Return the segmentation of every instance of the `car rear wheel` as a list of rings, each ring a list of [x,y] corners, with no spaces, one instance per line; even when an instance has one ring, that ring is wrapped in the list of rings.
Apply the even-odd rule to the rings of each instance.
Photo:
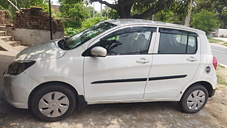
[[[31,109],[35,116],[39,119],[45,121],[56,121],[61,120],[65,118],[71,114],[75,108],[76,104],[76,97],[73,91],[69,88],[63,84],[55,83],[57,84],[49,84],[45,86],[44,86],[36,91],[32,98],[31,103]]]
[[[205,105],[207,101],[208,97],[208,93],[207,89],[203,86],[198,84],[198,85],[193,86],[186,90],[186,91],[179,102],[178,101],[179,106],[184,112],[189,113],[195,113],[201,110]]]

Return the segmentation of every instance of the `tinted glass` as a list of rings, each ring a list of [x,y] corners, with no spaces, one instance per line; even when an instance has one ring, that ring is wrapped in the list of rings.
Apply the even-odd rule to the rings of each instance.
[[[158,53],[165,54],[194,54],[196,51],[197,47],[197,43],[196,36],[191,35],[179,34],[181,32],[179,32],[174,34],[172,33],[160,33],[160,37]]]
[[[83,31],[78,34],[73,36],[70,38],[66,40],[65,39],[64,46],[68,49],[72,49],[77,47],[84,43],[92,38],[93,38],[102,33],[110,29],[111,28],[115,27],[116,25],[106,22],[101,22],[103,23],[99,23]]]
[[[143,30],[145,31],[132,32],[128,32],[119,34],[116,34],[103,40],[100,42],[101,46],[107,49],[107,54],[110,55],[118,55],[135,54],[147,54],[148,52],[151,36],[152,32],[151,31],[147,31]]]

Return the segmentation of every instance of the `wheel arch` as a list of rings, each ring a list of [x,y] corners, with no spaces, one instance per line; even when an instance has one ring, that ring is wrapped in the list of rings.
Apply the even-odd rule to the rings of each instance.
[[[84,96],[83,95],[79,95],[76,89],[71,85],[65,82],[57,81],[48,81],[50,82],[46,82],[41,84],[34,88],[30,94],[28,100],[28,104],[27,102],[28,106],[28,109],[32,108],[31,107],[31,100],[34,94],[39,90],[45,86],[49,85],[50,84],[58,83],[59,85],[59,83],[68,88],[74,92],[76,97],[76,106],[79,108],[83,108],[80,106],[84,106],[87,105],[87,101],[86,103]]]
[[[202,85],[203,86],[207,89],[209,97],[212,97],[214,93],[214,90],[212,86],[209,82],[205,81],[199,81],[197,82],[196,82],[187,87],[185,91],[183,92],[186,92],[190,87],[195,86],[198,84]]]

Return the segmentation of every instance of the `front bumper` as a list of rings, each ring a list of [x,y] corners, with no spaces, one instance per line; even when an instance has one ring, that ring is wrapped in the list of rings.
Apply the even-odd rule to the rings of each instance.
[[[23,72],[24,73],[22,73],[18,75],[13,75],[5,74],[4,77],[4,96],[7,102],[8,102],[13,106],[17,108],[22,108],[27,109],[28,107],[28,99],[31,92],[39,83],[33,79]]]

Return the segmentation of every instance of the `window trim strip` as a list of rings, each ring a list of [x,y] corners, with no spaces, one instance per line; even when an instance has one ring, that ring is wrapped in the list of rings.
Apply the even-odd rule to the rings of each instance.
[[[187,35],[194,36],[198,37],[198,34],[197,33],[188,31],[176,29],[166,28],[159,28],[159,32],[164,33],[176,34]]]

